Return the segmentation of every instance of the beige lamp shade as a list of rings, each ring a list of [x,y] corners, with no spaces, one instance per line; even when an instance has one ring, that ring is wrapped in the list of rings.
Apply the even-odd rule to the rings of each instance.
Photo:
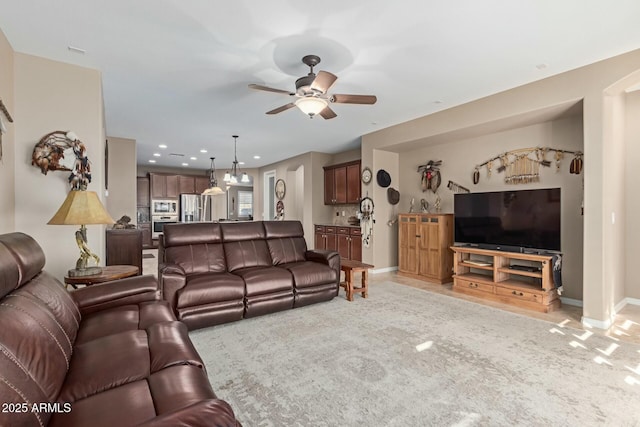
[[[96,193],[92,191],[72,190],[68,194],[62,205],[48,223],[51,225],[76,225],[99,224],[112,224],[115,222],[103,206]]]

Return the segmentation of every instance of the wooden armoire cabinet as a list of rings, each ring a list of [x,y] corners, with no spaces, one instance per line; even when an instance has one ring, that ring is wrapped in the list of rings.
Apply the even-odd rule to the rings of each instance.
[[[439,283],[451,283],[453,263],[453,255],[450,248],[453,244],[453,214],[399,214],[399,234],[398,238],[399,250],[399,263],[398,272],[402,275],[427,281]]]

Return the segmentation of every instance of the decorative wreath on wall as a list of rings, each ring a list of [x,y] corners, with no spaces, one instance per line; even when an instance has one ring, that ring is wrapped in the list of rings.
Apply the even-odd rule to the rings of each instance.
[[[56,131],[46,134],[35,146],[32,155],[32,165],[40,168],[41,172],[45,175],[50,171],[71,171],[68,180],[74,190],[85,190],[91,181],[91,173],[90,162],[86,154],[86,147],[78,138],[76,134],[70,131]],[[73,154],[74,160],[70,159]]]

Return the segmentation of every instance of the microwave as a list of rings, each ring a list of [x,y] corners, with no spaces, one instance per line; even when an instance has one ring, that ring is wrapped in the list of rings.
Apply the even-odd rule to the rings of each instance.
[[[164,215],[168,214],[177,215],[178,211],[178,204],[177,200],[152,200],[151,205],[152,215]]]

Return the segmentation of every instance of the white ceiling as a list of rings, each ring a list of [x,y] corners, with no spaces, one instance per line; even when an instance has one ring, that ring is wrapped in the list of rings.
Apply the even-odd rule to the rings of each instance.
[[[108,0],[0,0],[0,27],[16,51],[98,69],[102,71],[108,135],[137,139],[139,164],[146,164],[154,152],[161,153],[157,165],[178,166],[185,160],[167,155],[175,152],[199,158],[188,166],[206,170],[213,154],[220,170],[233,161],[233,134],[238,134],[238,159],[250,167],[258,167],[310,151],[334,153],[359,147],[359,136],[383,128],[619,54],[640,48],[640,0],[477,0],[437,1],[433,0],[367,1],[328,0],[313,4],[296,0]],[[310,119],[295,108],[271,117],[263,113],[291,101],[286,95],[251,90],[246,85],[256,83],[293,91],[295,79],[309,72],[300,59],[307,54],[318,54],[323,60],[316,70],[328,70],[339,77],[331,93],[377,94],[378,102],[375,106],[334,104],[335,120]],[[69,51],[68,45],[86,50],[85,55]]]

